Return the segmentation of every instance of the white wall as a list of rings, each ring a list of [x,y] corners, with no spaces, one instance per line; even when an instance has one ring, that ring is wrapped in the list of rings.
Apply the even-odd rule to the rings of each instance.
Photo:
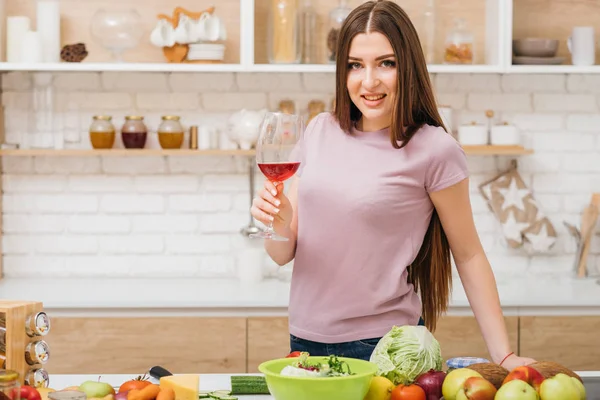
[[[5,274],[9,277],[90,276],[161,277],[165,276],[236,277],[236,256],[247,244],[238,231],[248,223],[248,181],[244,161],[233,157],[32,157],[12,157],[3,159],[3,246]],[[484,110],[493,109],[498,119],[514,123],[522,130],[525,145],[534,149],[535,154],[518,158],[519,168],[561,236],[549,255],[529,257],[521,251],[508,249],[503,243],[498,225],[477,190],[477,184],[493,176],[508,165],[509,157],[468,156],[472,178],[472,201],[477,227],[499,279],[509,279],[523,274],[569,276],[574,259],[575,245],[562,224],[564,220],[579,224],[579,213],[589,201],[591,191],[600,191],[600,75],[451,75],[432,76],[440,104],[450,104],[461,122],[485,121]],[[185,124],[209,124],[222,128],[229,114],[241,108],[276,108],[281,99],[292,98],[303,111],[311,99],[321,99],[329,105],[334,91],[333,74],[182,74],[71,73],[54,75],[54,82],[68,147],[89,147],[87,131],[92,115],[109,113],[120,125],[125,114],[135,113],[144,115],[150,129],[155,130],[162,114],[180,114]],[[16,142],[28,117],[26,111],[31,91],[31,73],[9,73],[2,80],[7,142]],[[600,273],[600,237],[599,229],[593,243],[591,262]]]

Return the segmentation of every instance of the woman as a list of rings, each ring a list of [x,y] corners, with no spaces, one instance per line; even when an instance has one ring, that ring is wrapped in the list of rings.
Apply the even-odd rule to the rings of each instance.
[[[308,125],[303,139],[301,166],[285,195],[281,183],[267,181],[252,205],[251,214],[265,225],[273,220],[276,233],[290,238],[287,242],[265,240],[265,248],[272,259],[281,266],[294,260],[289,309],[291,351],[307,351],[314,355],[332,354],[369,359],[377,341],[395,325],[424,324],[434,333],[438,318],[447,309],[452,279],[450,251],[493,361],[509,369],[535,361],[516,356],[510,347],[493,274],[476,232],[470,205],[468,175],[466,157],[459,144],[446,132],[438,112],[418,35],[406,13],[395,3],[385,0],[366,2],[352,11],[340,31],[337,59],[335,112],[318,114]]]

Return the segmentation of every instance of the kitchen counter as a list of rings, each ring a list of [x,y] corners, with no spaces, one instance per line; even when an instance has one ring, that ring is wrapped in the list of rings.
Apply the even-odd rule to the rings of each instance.
[[[85,316],[124,315],[230,315],[285,315],[287,311],[290,283],[272,279],[256,284],[242,284],[234,280],[200,279],[99,279],[55,278],[51,279],[0,279],[0,299],[16,299],[42,301],[46,310],[56,315],[76,316],[80,314]],[[563,314],[600,315],[600,288],[595,279],[558,279],[531,278],[521,279],[515,278],[509,281],[499,281],[498,288],[502,307],[506,315],[530,315]],[[455,279],[449,315],[471,315],[470,306],[459,279]]]
[[[78,385],[87,380],[98,381],[98,375],[50,375],[50,387],[59,390],[66,387]],[[225,374],[200,374],[200,390],[225,390],[231,388],[229,379],[231,375]],[[600,392],[600,371],[579,371],[578,374],[583,378],[589,399],[599,399],[594,395]],[[106,382],[117,388],[125,381],[138,375],[101,375],[101,381]],[[273,400],[273,397],[269,395],[253,395],[249,396],[238,396],[239,400]],[[157,380],[151,378],[152,383],[157,383]],[[246,374],[249,375],[257,375],[255,374]]]

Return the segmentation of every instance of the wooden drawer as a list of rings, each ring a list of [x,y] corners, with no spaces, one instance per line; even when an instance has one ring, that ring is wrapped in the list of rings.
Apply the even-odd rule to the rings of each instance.
[[[600,335],[600,317],[596,316],[536,316],[534,317],[521,317],[520,344],[520,354],[541,361],[554,361],[574,370],[600,370],[600,347],[598,339]]]
[[[108,374],[143,373],[153,366],[160,365],[174,373],[244,373],[246,368],[246,318],[163,317],[153,318],[62,318],[52,318],[52,329],[47,338],[51,353],[47,368],[50,374]]]
[[[444,360],[459,356],[464,356],[483,357],[491,360],[487,347],[475,317],[467,316],[463,317],[453,316],[443,316],[440,320],[436,331],[434,335],[440,344]],[[505,317],[505,322],[509,337],[509,341],[512,349],[516,352],[518,349],[519,330],[518,317]]]
[[[284,357],[290,352],[289,334],[288,321],[288,317],[250,317],[247,324],[248,336],[248,346],[247,371],[251,373],[258,372],[258,365],[263,362],[272,359]]]

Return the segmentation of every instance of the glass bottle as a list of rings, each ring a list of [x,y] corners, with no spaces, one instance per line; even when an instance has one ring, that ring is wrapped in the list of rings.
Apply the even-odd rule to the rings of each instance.
[[[317,59],[315,39],[317,26],[317,15],[312,5],[311,0],[304,0],[303,8],[301,12],[302,34],[302,63],[307,64],[314,64],[318,62]]]
[[[180,116],[163,116],[162,121],[158,128],[158,136],[160,145],[164,149],[178,149],[182,146],[184,139],[184,130],[180,122]]]
[[[423,43],[425,59],[427,64],[433,64],[435,61],[435,0],[427,0],[427,2],[423,16],[423,20],[424,38]]]
[[[92,125],[90,125],[89,132],[91,144],[94,149],[109,149],[113,147],[115,139],[115,128],[112,122],[112,116],[106,116],[98,115],[93,117]]]
[[[271,5],[269,9],[269,15],[267,31],[267,42],[268,50],[267,52],[269,63],[276,64],[289,64],[300,63],[302,55],[300,14],[298,10],[298,0],[270,0]]]
[[[444,63],[449,64],[473,64],[474,58],[474,38],[472,33],[467,29],[466,22],[463,18],[457,18],[454,22],[454,27],[448,34],[446,38]]]
[[[0,400],[19,400],[20,395],[15,396],[14,393],[20,393],[19,373],[13,370],[6,370],[2,369],[0,372]]]
[[[148,131],[146,126],[144,122],[144,117],[140,116],[125,116],[126,121],[122,127],[121,132],[122,140],[125,148],[134,149],[141,149],[145,147],[147,136]]]
[[[327,59],[329,63],[336,63],[337,46],[337,42],[340,30],[343,23],[352,10],[352,9],[348,4],[348,0],[340,0],[340,4],[329,13],[329,24],[326,39]]]
[[[30,124],[28,136],[26,140],[29,147],[36,148],[49,148],[56,147],[54,141],[59,139],[56,131],[55,94],[53,86],[53,78],[51,73],[35,73],[33,76],[33,87],[31,93],[32,98],[29,121]]]

